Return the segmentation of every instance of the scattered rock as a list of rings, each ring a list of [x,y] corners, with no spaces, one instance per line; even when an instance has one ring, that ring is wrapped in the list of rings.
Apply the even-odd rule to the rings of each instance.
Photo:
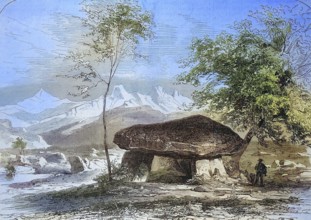
[[[68,162],[70,163],[71,167],[71,173],[73,174],[81,172],[85,170],[86,168],[86,166],[81,158],[82,157],[76,156],[72,156],[68,157]]]
[[[273,169],[280,167],[281,165],[280,166],[280,161],[278,160],[277,160],[273,161],[273,163],[271,164],[271,168],[275,168]]]
[[[90,160],[89,162],[88,158],[84,158],[83,161],[87,168],[90,169]]]
[[[94,157],[98,157],[98,155],[99,151],[94,148],[92,148],[92,153],[91,151],[90,156]]]
[[[37,163],[39,161],[38,156],[32,155],[21,155],[20,159],[21,161],[22,162],[28,165],[31,165]]]
[[[290,169],[297,168],[306,168],[306,166],[300,163],[296,163],[292,161],[288,160],[276,160],[271,164],[271,168],[286,168]]]
[[[276,157],[277,155],[276,154],[263,151],[259,151],[257,152],[252,154],[252,156],[268,156],[266,155]]]
[[[59,174],[57,173],[63,174],[67,174],[71,173],[70,169],[70,165],[65,156],[63,153],[52,153],[46,152],[36,156],[34,155],[21,156],[21,162],[31,166],[35,169],[35,173],[40,174]]]
[[[47,162],[52,163],[61,163],[66,162],[66,158],[64,154],[62,153],[57,152],[55,153],[47,153],[43,156],[46,160]]]
[[[198,186],[194,188],[193,191],[200,192],[208,192],[209,191],[206,187],[202,186]]]

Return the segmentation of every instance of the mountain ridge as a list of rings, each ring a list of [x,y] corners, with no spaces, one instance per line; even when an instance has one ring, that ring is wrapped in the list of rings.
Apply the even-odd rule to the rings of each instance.
[[[66,117],[77,117],[82,120],[91,117],[99,116],[102,112],[103,100],[102,96],[96,99],[88,101],[70,101],[67,99],[60,99],[50,94],[41,88],[35,95],[16,104],[17,105],[12,105],[0,107],[0,119],[9,119],[12,123],[12,127],[27,127],[53,117],[59,117],[65,114]],[[107,111],[119,107],[123,107],[127,108],[129,107],[148,106],[155,110],[159,111],[164,114],[186,110],[185,107],[192,104],[192,100],[182,95],[177,91],[175,90],[172,95],[166,93],[162,87],[158,86],[154,88],[156,92],[156,96],[146,95],[139,92],[130,93],[125,89],[123,85],[117,85],[113,87],[112,92],[107,98]]]
[[[99,120],[103,110],[103,96],[93,100],[85,101],[70,101],[67,99],[60,99],[50,94],[44,90],[42,88],[32,96],[19,102],[15,105],[9,105],[0,107],[0,121],[2,118],[4,126],[0,130],[7,135],[2,137],[2,145],[9,145],[15,136],[21,136],[27,141],[32,141],[36,140],[37,144],[30,146],[36,146],[41,143],[46,147],[47,145],[41,137],[41,135],[69,126],[69,128],[64,130],[62,136],[74,134],[76,130],[81,130],[83,127]],[[163,119],[168,115],[173,113],[186,111],[185,106],[192,105],[192,100],[182,95],[179,91],[175,90],[170,94],[166,92],[164,88],[160,86],[155,87],[151,94],[143,94],[139,92],[128,92],[123,85],[117,85],[112,88],[111,94],[107,96],[107,111],[111,116],[114,112],[118,112],[119,117],[123,117],[127,111],[132,112],[132,116],[128,116],[126,120],[136,122],[140,122],[139,117],[145,112],[150,112],[150,116]],[[148,119],[144,118],[144,123],[148,122]],[[16,133],[13,129],[21,131]],[[134,120],[129,118],[131,117],[137,118]],[[138,109],[137,114],[135,113],[135,109]],[[156,121],[154,118],[152,121]]]

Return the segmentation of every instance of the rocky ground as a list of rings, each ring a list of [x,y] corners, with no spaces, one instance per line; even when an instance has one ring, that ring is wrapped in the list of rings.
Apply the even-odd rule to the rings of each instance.
[[[25,177],[19,178],[22,173],[18,174],[13,182],[1,184],[0,219],[143,219],[283,219],[308,219],[311,214],[311,191],[309,187],[311,178],[309,166],[310,149],[298,147],[294,148],[286,146],[280,150],[273,148],[266,149],[256,146],[249,148],[241,162],[241,167],[253,172],[253,167],[259,157],[264,159],[269,168],[265,187],[250,186],[245,180],[239,181],[228,178],[211,179],[210,183],[203,185],[187,185],[135,182],[137,183],[119,182],[107,188],[99,188],[94,178],[105,171],[101,168],[105,165],[103,155],[99,155],[94,151],[90,152],[88,166],[84,171],[71,174],[54,174],[37,178],[40,174],[36,174],[25,182],[21,180]],[[114,158],[119,162],[122,155],[118,150],[111,152]],[[43,162],[43,168],[59,168]],[[33,175],[34,170],[30,171],[24,175]],[[46,162],[50,161],[47,156]]]
[[[26,204],[23,201],[27,200],[27,206],[36,207],[34,211],[37,214],[30,214],[20,215],[18,219],[131,219],[278,219],[282,218],[287,219],[299,217],[297,213],[306,215],[307,216],[311,214],[310,210],[302,214],[300,209],[291,207],[291,205],[302,204],[298,196],[301,193],[310,192],[308,188],[301,188],[297,189],[289,188],[284,188],[280,189],[268,187],[263,188],[246,186],[238,184],[230,187],[226,184],[213,181],[210,185],[200,186],[181,185],[146,183],[129,183],[117,187],[111,190],[107,193],[98,193],[96,196],[86,193],[94,190],[93,185],[83,187],[84,193],[77,193],[81,188],[72,189],[58,194],[46,194],[27,196],[19,199],[21,204]]]

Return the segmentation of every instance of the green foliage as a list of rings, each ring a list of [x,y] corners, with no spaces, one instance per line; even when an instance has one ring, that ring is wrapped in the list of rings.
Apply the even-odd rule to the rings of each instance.
[[[190,57],[182,62],[186,71],[178,77],[180,82],[189,83],[195,86],[203,86],[203,89],[195,91],[193,95],[195,102],[199,107],[208,106],[210,111],[222,112],[223,121],[241,131],[253,129],[253,134],[259,139],[260,143],[265,144],[264,140],[268,137],[277,142],[284,140],[284,127],[290,132],[294,141],[302,140],[309,135],[311,130],[310,103],[310,93],[304,92],[308,98],[301,97],[303,88],[297,85],[295,67],[291,61],[290,56],[286,48],[292,32],[292,22],[282,17],[274,10],[265,7],[261,12],[253,15],[255,20],[251,21],[247,20],[234,24],[234,33],[222,33],[214,39],[207,37],[200,39],[194,39],[190,48]]]
[[[101,191],[102,192],[106,192],[110,190],[112,183],[113,182],[109,180],[109,176],[108,174],[104,174],[104,175],[99,176],[95,178],[95,180],[98,184],[98,186]]]
[[[89,74],[84,73],[81,77],[84,77],[88,81],[94,78],[101,79],[108,84],[116,72],[121,61],[126,58],[142,57],[144,55],[137,53],[136,48],[141,40],[146,40],[152,36],[152,30],[151,30],[153,23],[151,14],[147,11],[143,11],[141,7],[136,4],[129,1],[120,1],[120,3],[108,4],[98,1],[93,1],[92,3],[84,5],[84,10],[87,16],[87,17],[84,21],[85,26],[89,28],[90,32],[86,35],[91,39],[85,41],[84,45],[91,49],[91,53],[89,58],[101,63],[105,63],[108,67],[109,71],[105,72],[96,72],[94,66],[91,69],[90,66],[85,65],[82,67],[91,70]],[[83,59],[87,58],[85,53],[83,58]]]
[[[126,167],[122,166],[114,161],[113,160],[111,164],[112,172],[112,182],[109,178],[109,174],[107,174],[101,175],[95,178],[95,180],[98,184],[98,185],[102,192],[106,192],[115,187],[122,185],[126,182],[133,179],[133,176]]]
[[[290,106],[287,116],[288,114],[288,121],[287,125],[289,129],[293,131],[292,140],[292,142],[296,143],[307,138],[311,136],[311,96],[309,92],[293,88],[288,89],[288,90],[290,102]]]
[[[78,80],[79,85],[75,86],[78,91],[69,93],[74,96],[81,96],[85,98],[91,95],[89,93],[93,87],[103,86],[103,95],[107,96],[112,81],[116,73],[121,62],[131,59],[146,57],[137,50],[137,46],[141,41],[149,39],[153,34],[152,30],[153,20],[151,13],[145,11],[134,1],[121,0],[116,2],[87,0],[82,3],[82,10],[85,14],[85,17],[80,19],[86,31],[82,36],[83,41],[78,43],[78,47],[74,50],[70,51],[66,58],[73,61],[73,65],[72,70],[69,74],[65,74],[64,77]]]
[[[139,7],[135,1],[129,1],[123,0],[112,3],[101,1],[89,1],[87,0],[83,2],[83,10],[86,14],[86,18],[82,19],[84,25],[89,32],[83,36],[85,37],[83,44],[78,48],[78,52],[72,52],[66,57],[71,59],[74,63],[73,71],[73,75],[65,75],[66,78],[73,78],[79,80],[80,84],[76,86],[78,93],[69,93],[74,96],[81,96],[84,98],[90,96],[89,92],[96,87],[102,86],[103,104],[103,109],[102,120],[104,129],[103,136],[103,140],[107,161],[109,181],[112,175],[108,148],[107,137],[106,110],[107,98],[113,78],[118,71],[119,64],[126,59],[133,59],[137,57],[143,57],[142,54],[137,53],[137,46],[141,40],[147,40],[152,34],[151,28],[153,24],[151,14]]]
[[[6,166],[5,165],[6,177],[9,178],[13,178],[15,176],[16,170],[14,166],[11,162],[8,162]]]
[[[26,150],[27,142],[22,140],[24,139],[23,138],[17,137],[15,141],[12,142],[12,146],[14,149],[18,149],[21,156],[22,153],[23,155],[25,148]]]

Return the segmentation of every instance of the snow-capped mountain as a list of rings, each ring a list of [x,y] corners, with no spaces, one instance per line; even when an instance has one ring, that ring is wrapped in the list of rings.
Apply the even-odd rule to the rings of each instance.
[[[171,95],[165,92],[163,88],[159,86],[155,88],[156,94],[154,97],[150,95],[144,95],[140,93],[128,93],[122,85],[117,85],[119,86],[115,86],[111,95],[107,100],[107,104],[108,110],[113,109],[120,106],[129,107],[148,106],[155,110],[157,110],[165,114],[182,111],[186,110],[186,106],[192,105],[192,100],[186,97],[181,95],[177,90]]]
[[[17,104],[17,105],[21,111],[22,110],[29,113],[37,114],[47,109],[52,109],[57,107],[65,103],[70,103],[69,99],[64,99],[60,100],[60,99],[51,95],[42,89],[41,89],[32,97],[24,100],[18,103]]]
[[[9,120],[5,119],[0,119],[0,148],[10,148],[12,144],[12,142],[16,140],[17,137],[22,137],[27,143],[27,148],[45,148],[49,146],[43,139],[40,135],[33,134],[29,132],[24,128],[14,128]]]
[[[78,122],[81,126],[96,120],[98,116],[102,113],[103,107],[103,96],[91,101],[72,102],[67,99],[60,99],[51,95],[42,89],[33,96],[20,102],[15,105],[5,106],[0,108],[0,119],[7,119],[12,123],[12,127],[20,127],[29,128],[37,133],[45,131],[45,129],[50,130],[56,129],[61,126]],[[168,94],[163,88],[159,86],[155,88],[155,92],[150,95],[145,95],[139,92],[131,93],[126,90],[123,85],[118,85],[113,88],[111,93],[107,98],[107,103],[106,107],[107,111],[117,108],[125,108],[147,106],[154,110],[159,111],[164,114],[182,111],[193,102],[192,100],[182,95],[178,91],[174,91],[172,94]]]
[[[9,105],[0,107],[0,119],[6,119],[11,122],[13,127],[28,127],[33,124],[37,123],[41,118],[40,114],[45,111],[55,109],[62,105],[72,103],[68,99],[64,99],[60,100],[60,99],[51,95],[42,89],[33,96],[20,102],[15,105]]]
[[[41,89],[34,96],[17,103],[16,105],[11,105],[0,107],[0,120],[2,120],[0,140],[0,145],[4,146],[9,144],[18,136],[24,137],[26,141],[29,141],[33,147],[40,145],[46,147],[47,145],[40,135],[44,133],[66,127],[63,132],[64,135],[69,135],[76,130],[97,120],[102,113],[103,109],[103,96],[91,101],[86,101],[74,102],[67,99],[60,99]],[[110,95],[107,98],[106,110],[109,111],[116,109],[137,108],[143,108],[147,111],[154,110],[164,115],[185,110],[187,106],[191,105],[192,100],[182,95],[177,90],[170,94],[165,91],[162,87],[158,86],[149,94],[143,94],[139,92],[128,92],[123,85],[118,85],[113,88]]]

